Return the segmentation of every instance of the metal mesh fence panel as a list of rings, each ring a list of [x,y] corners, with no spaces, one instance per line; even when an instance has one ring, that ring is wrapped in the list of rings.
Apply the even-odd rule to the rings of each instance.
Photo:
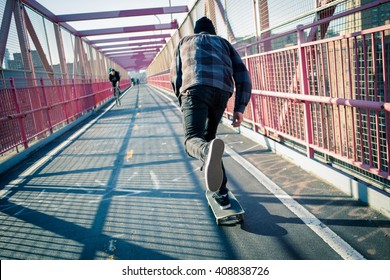
[[[205,0],[197,1],[186,19],[165,50],[164,59],[157,57],[147,70],[148,78],[151,83],[157,83],[170,91],[167,57],[172,56],[176,45],[183,36],[193,33],[193,26],[196,20],[203,16],[208,16],[216,27],[217,34],[232,42],[244,59],[250,72],[253,85],[252,99],[245,112],[246,124],[256,131],[277,137],[281,142],[320,160],[324,161],[382,188],[388,189],[390,175],[388,163],[390,156],[389,136],[390,132],[389,75],[390,2],[346,0],[342,1],[317,1],[309,0],[287,1],[218,1]],[[234,95],[227,106],[226,115],[231,116],[233,112]]]

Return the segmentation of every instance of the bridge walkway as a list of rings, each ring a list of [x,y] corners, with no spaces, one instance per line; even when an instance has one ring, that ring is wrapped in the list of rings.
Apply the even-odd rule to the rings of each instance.
[[[175,99],[147,85],[139,85],[129,89],[122,97],[120,107],[113,103],[98,111],[90,118],[48,145],[1,177],[0,202],[0,259],[48,259],[75,260],[110,259],[129,260],[152,259],[166,260],[175,259],[219,259],[318,260],[363,259],[388,260],[390,256],[390,220],[370,208],[357,202],[331,185],[306,172],[294,164],[239,133],[227,125],[221,124],[218,134],[226,143],[224,162],[228,172],[229,188],[234,192],[246,211],[244,224],[217,226],[205,198],[204,176],[198,161],[187,156],[184,149],[181,116]]]

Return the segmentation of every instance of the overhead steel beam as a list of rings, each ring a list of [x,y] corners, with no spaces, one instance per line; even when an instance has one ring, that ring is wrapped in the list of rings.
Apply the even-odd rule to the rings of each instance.
[[[131,49],[124,51],[107,52],[103,53],[106,54],[108,56],[119,54],[128,54],[142,52],[149,52],[153,51],[157,52],[161,49],[159,48],[141,48],[139,49],[135,49],[131,50]]]
[[[50,11],[42,5],[35,0],[22,0],[23,4],[24,3],[34,10],[43,15],[44,15],[51,20],[57,23],[58,23],[57,16]]]
[[[143,61],[150,61],[154,59],[149,57],[145,57],[141,54],[139,54],[134,56],[125,58],[121,57],[115,57],[110,59],[117,61],[120,61],[122,65],[130,66],[130,65],[134,63],[134,61],[138,60],[138,61],[142,60]]]
[[[124,65],[122,66],[125,70],[130,71],[136,71],[145,70],[150,63],[151,62],[144,62],[140,63],[137,61],[135,62],[134,63],[134,64],[128,66]]]
[[[134,62],[129,65],[123,65],[123,69],[124,68],[127,70],[139,70],[144,69],[149,65],[150,61],[136,60]]]
[[[123,64],[124,68],[139,66],[136,64],[141,64],[139,63],[145,64],[149,64],[152,59],[146,59],[141,57],[139,58],[134,58],[130,60],[126,61],[120,60],[115,60],[120,62],[122,66]]]
[[[142,70],[147,68],[156,56],[157,52],[156,53],[146,54],[142,52],[138,52],[140,53],[136,53],[124,55],[125,54],[112,56],[109,58],[121,65],[124,69],[129,70]]]
[[[77,35],[81,37],[90,36],[103,35],[107,35],[123,33],[139,32],[150,31],[166,30],[173,29],[177,29],[178,25],[176,20],[175,20],[170,23],[153,25],[134,26],[124,27],[109,28],[103,29],[97,29],[89,30],[77,31]]]
[[[65,23],[59,23],[56,15],[54,14],[42,5],[35,0],[21,0],[21,1],[32,9],[43,15],[52,21],[59,24],[73,34],[76,34],[77,31],[71,26],[69,24]]]
[[[128,57],[140,54],[145,55],[152,56],[150,55],[154,55],[160,50],[156,49],[151,49],[147,50],[141,50],[130,52],[126,52],[114,54],[111,54],[111,56],[128,56]]]
[[[108,57],[113,58],[117,58],[121,57],[123,59],[121,60],[131,59],[135,57],[140,57],[144,58],[153,59],[157,53],[156,51],[152,52],[147,51],[149,52],[146,53],[142,52],[136,52],[132,53],[122,54],[112,55]]]
[[[144,9],[124,10],[113,11],[84,13],[72,14],[57,15],[56,18],[58,22],[79,21],[99,19],[115,18],[122,17],[127,17],[142,16],[162,14],[185,13],[189,11],[187,6],[174,6],[170,7],[160,7]]]
[[[136,49],[131,49],[109,52],[105,52],[104,54],[110,57],[111,56],[118,55],[127,54],[127,55],[135,53],[152,52],[152,51],[156,54],[159,50],[160,52],[161,47],[157,47],[159,48],[142,48],[135,50]]]
[[[125,51],[121,51],[107,52],[103,52],[105,55],[110,57],[111,56],[119,54],[127,54],[143,52],[149,52],[153,51],[157,52],[161,49],[159,48],[139,48],[137,49],[132,49]]]
[[[135,59],[143,59],[151,61],[155,58],[153,57],[146,57],[142,56],[139,54],[140,55],[129,57],[111,57],[110,59],[116,60],[117,61],[121,61],[120,65],[124,64],[128,64]]]
[[[155,41],[144,41],[135,43],[119,44],[114,44],[99,46],[94,46],[98,49],[103,50],[109,48],[119,48],[135,46],[139,46],[154,45],[159,45],[164,44],[167,42],[164,40],[159,40]]]
[[[129,54],[143,52],[150,52],[152,51],[157,52],[161,49],[159,48],[143,48],[141,49],[130,49],[122,51],[107,52],[103,53],[108,56],[110,56],[118,54]]]
[[[163,38],[167,38],[172,36],[169,34],[153,34],[151,35],[147,35],[130,37],[114,38],[105,39],[89,40],[87,41],[91,44],[109,43],[116,42],[123,42],[128,41],[143,40],[150,39]]]
[[[106,12],[86,13],[63,15],[56,15],[35,0],[19,0],[31,8],[67,30],[71,33],[76,36],[82,37],[82,40],[91,45],[95,44],[94,47],[98,49],[108,48],[110,46],[96,46],[96,44],[107,43],[132,41],[135,40],[143,40],[157,38],[167,38],[171,37],[171,34],[158,34],[129,37],[102,39],[91,40],[88,36],[103,35],[110,35],[123,33],[169,30],[178,28],[177,20],[175,20],[168,24],[149,25],[139,26],[134,26],[114,28],[110,28],[99,30],[84,30],[78,31],[67,23],[67,21],[74,21],[111,18],[138,16],[154,15],[159,14],[185,13],[189,11],[187,6],[163,7],[158,8],[126,10]],[[137,58],[137,65],[128,65],[128,69],[145,69],[161,48],[161,46],[151,54],[147,55],[151,57],[146,65]],[[124,59],[125,55],[130,56],[133,54],[145,54],[148,52],[145,48],[136,52],[128,52],[122,55],[121,59],[118,59],[117,63],[127,65]],[[129,44],[125,46],[138,45],[140,46],[149,44],[145,42],[142,44]],[[119,46],[111,46],[114,48]]]

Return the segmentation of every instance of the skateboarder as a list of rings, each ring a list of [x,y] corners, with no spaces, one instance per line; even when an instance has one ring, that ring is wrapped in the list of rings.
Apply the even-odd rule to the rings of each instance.
[[[205,174],[206,188],[214,193],[214,198],[223,210],[231,206],[228,195],[227,180],[222,159],[224,148],[224,142],[216,137],[217,128],[225,110],[229,99],[232,95],[235,87],[236,93],[232,125],[236,128],[240,126],[243,120],[243,112],[250,99],[252,85],[247,69],[240,56],[231,44],[223,38],[216,35],[213,23],[207,17],[203,17],[195,23],[194,34],[181,39],[175,52],[171,67],[171,83],[174,91],[179,100],[183,116],[185,139],[185,148],[188,155],[202,161]]]

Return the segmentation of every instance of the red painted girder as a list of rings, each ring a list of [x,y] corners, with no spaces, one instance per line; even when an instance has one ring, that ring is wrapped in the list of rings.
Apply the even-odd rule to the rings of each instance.
[[[151,34],[153,35],[136,36],[132,37],[114,38],[102,39],[92,40],[88,40],[89,43],[92,44],[108,43],[117,42],[121,42],[139,40],[153,39],[160,38],[167,38],[172,36],[169,34]]]
[[[34,0],[22,0],[23,4],[24,3],[34,10],[45,16],[51,20],[56,23],[58,23],[57,17],[58,16],[54,14],[45,7],[36,1]],[[73,34],[74,34],[77,32],[73,27],[66,23],[60,23],[61,27],[62,26]]]
[[[149,53],[138,52],[136,53],[120,54],[109,56],[111,58],[116,59],[121,57],[123,61],[130,60],[135,58],[139,58],[152,59],[155,57],[156,53],[157,52]]]
[[[121,27],[101,29],[87,30],[79,31],[78,30],[76,34],[81,37],[88,36],[102,35],[115,34],[124,33],[139,32],[150,31],[163,30],[174,29],[178,28],[178,25],[176,20],[172,21],[174,22],[163,24],[149,25],[137,26]]]
[[[115,53],[127,51],[139,51],[154,50],[158,50],[162,47],[160,46],[146,46],[144,47],[140,46],[142,47],[131,48],[116,50],[110,50],[100,51],[103,53],[107,53],[107,54],[111,53]]]
[[[124,10],[101,12],[81,13],[73,14],[55,15],[58,22],[78,21],[98,19],[102,19],[124,17],[128,17],[141,16],[163,14],[184,13],[189,11],[187,6],[174,6],[170,7],[160,7],[144,9]]]
[[[167,42],[164,40],[160,40],[156,41],[144,41],[135,43],[119,44],[113,44],[101,46],[94,46],[98,49],[103,50],[109,48],[120,48],[134,46],[139,46],[152,45],[156,45],[161,46],[161,44],[165,44]]]
[[[161,47],[157,47],[159,48],[146,48],[132,49],[128,49],[113,51],[104,52],[104,56],[105,55],[109,57],[116,55],[127,54],[137,53],[150,52],[154,52],[155,54],[160,51]]]

